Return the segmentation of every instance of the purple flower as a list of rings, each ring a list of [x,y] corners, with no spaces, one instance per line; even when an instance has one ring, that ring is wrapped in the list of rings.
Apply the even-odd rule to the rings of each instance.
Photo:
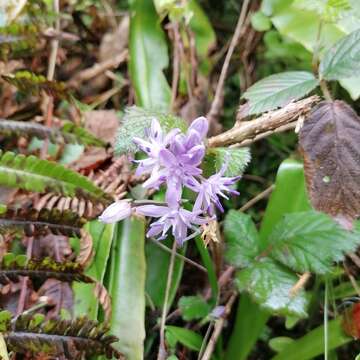
[[[228,197],[223,193],[227,192],[226,193],[238,195],[240,193],[230,187],[239,180],[240,176],[234,177],[223,177],[227,167],[227,163],[224,163],[219,172],[206,179],[204,177],[201,182],[196,182],[194,187],[196,192],[198,192],[198,195],[194,205],[194,210],[197,211],[202,210],[207,211],[210,215],[214,213],[213,204],[215,204],[218,209],[223,212],[224,210],[221,204],[219,197],[220,196],[228,200]]]
[[[220,305],[218,306],[217,306],[211,311],[210,316],[216,319],[217,319],[223,316],[225,312],[225,306]]]
[[[115,202],[106,208],[101,215],[100,215],[98,219],[102,222],[109,224],[110,223],[114,223],[122,220],[130,216],[132,211],[131,206],[129,201],[124,200],[120,200]]]
[[[175,154],[168,150],[161,150],[159,154],[160,162],[164,167],[163,171],[159,171],[159,176],[165,176],[167,183],[166,201],[172,203],[180,201],[182,192],[182,185],[188,186],[194,183],[195,179],[194,177],[200,175],[203,171],[197,166],[199,166],[206,150],[203,145],[196,145],[189,152]]]
[[[175,207],[148,205],[144,205],[142,206],[138,206],[135,211],[139,214],[150,217],[160,218],[151,224],[148,232],[147,233],[147,237],[155,237],[159,240],[166,238],[167,233],[171,228],[171,232],[179,246],[182,246],[184,242],[196,235],[196,232],[188,236],[188,229],[196,230],[195,225],[207,224],[208,220],[199,216],[200,211],[196,213],[187,210],[179,206]]]
[[[147,159],[136,161],[139,165],[136,171],[136,175],[139,176],[145,173],[150,173],[151,175],[149,179],[144,183],[144,187],[153,187],[158,188],[165,180],[165,178],[161,178],[159,174],[160,169],[159,156],[160,151],[167,148],[174,138],[180,131],[179,129],[174,129],[170,131],[167,135],[164,135],[159,122],[154,118],[151,123],[150,129],[146,129],[147,140],[136,137],[133,140],[135,144],[137,144],[140,149],[148,155]]]

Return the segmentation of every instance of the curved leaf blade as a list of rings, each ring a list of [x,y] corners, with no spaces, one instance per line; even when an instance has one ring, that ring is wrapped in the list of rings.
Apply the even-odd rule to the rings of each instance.
[[[130,9],[132,13],[130,23],[130,41],[129,45],[130,51],[130,63],[129,65],[130,75],[135,92],[138,105],[148,108],[155,108],[168,109],[171,95],[171,91],[163,72],[168,65],[169,60],[167,46],[164,34],[160,26],[160,23],[152,0],[134,0],[130,2]]]
[[[319,69],[320,76],[327,80],[338,80],[355,76],[360,75],[360,28],[346,36],[339,41],[331,48],[326,52],[320,64]]]
[[[249,114],[257,114],[278,108],[285,105],[306,95],[318,86],[318,81],[312,73],[303,71],[290,71],[271,75],[259,81],[253,85],[241,96],[249,101]]]

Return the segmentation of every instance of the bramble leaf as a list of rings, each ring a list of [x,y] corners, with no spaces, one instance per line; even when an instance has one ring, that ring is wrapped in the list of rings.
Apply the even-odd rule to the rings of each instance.
[[[360,74],[360,29],[359,29],[344,37],[325,53],[319,67],[319,71],[321,78],[328,80],[337,80],[354,77]]]
[[[257,82],[249,88],[247,90],[242,97],[249,101],[249,114],[257,114],[278,108],[285,105],[306,95],[318,86],[318,81],[312,73],[303,71],[290,71],[271,75]]]
[[[356,231],[348,231],[344,229],[328,216],[318,212],[312,211],[289,214],[285,215],[283,219],[276,225],[268,240],[271,251],[271,256],[283,264],[293,269],[294,271],[302,273],[307,271],[322,274],[331,271],[333,262],[342,260],[347,252],[353,251],[360,243],[360,233]]]
[[[255,258],[259,253],[259,238],[257,230],[250,216],[235,210],[230,210],[226,216],[224,224],[224,232],[226,248],[225,254],[225,258],[228,263],[237,267],[244,267],[248,266],[254,262]]]
[[[297,276],[283,266],[268,258],[264,258],[245,269],[238,272],[236,276],[236,284],[240,291],[248,291],[257,303],[263,307],[273,312],[283,315],[293,315],[301,317],[306,317],[307,299],[304,290],[300,290],[295,296],[291,296],[291,290],[298,280]]]

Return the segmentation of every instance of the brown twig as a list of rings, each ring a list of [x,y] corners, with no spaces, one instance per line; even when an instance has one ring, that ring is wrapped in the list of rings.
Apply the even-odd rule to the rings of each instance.
[[[290,290],[290,297],[295,297],[302,288],[304,288],[304,287],[311,276],[311,273],[309,272],[305,272],[305,273],[301,275],[299,279],[296,283]]]
[[[54,78],[57,57],[59,45],[59,38],[53,38],[50,43],[51,50],[49,58],[48,68],[47,75],[47,80],[52,81]],[[46,126],[51,127],[52,125],[52,121],[54,105],[54,100],[53,96],[49,96],[44,93],[44,105],[45,103],[47,108],[46,113]],[[60,4],[59,0],[54,0],[53,5],[54,12],[57,17],[55,21],[55,31],[59,33],[60,31]],[[40,157],[46,159],[48,150],[49,139],[45,139],[43,143],[43,148],[42,146]]]
[[[227,317],[230,313],[233,305],[236,299],[237,295],[236,293],[233,293],[230,298],[226,304],[223,316],[215,322],[214,330],[206,348],[204,354],[201,359],[202,360],[208,360],[210,359],[215,347],[217,340],[221,333],[223,327],[225,323]]]
[[[171,27],[173,34],[174,45],[173,58],[173,64],[172,85],[171,105],[171,109],[174,109],[174,106],[176,98],[179,80],[180,74],[180,55],[179,51],[180,41],[180,35],[178,27],[178,23],[174,22]]]
[[[123,62],[127,60],[128,56],[128,50],[126,49],[119,54],[104,61],[100,63],[96,63],[91,67],[81,71],[69,81],[66,83],[70,87],[78,87],[81,83],[89,80],[93,78],[110,69],[116,68]]]
[[[240,208],[239,211],[243,211],[242,212],[247,210],[250,208],[259,201],[265,198],[269,195],[271,194],[275,187],[276,186],[272,185],[266,189],[253,198],[251,199]]]
[[[271,111],[251,121],[246,121],[219,135],[212,137],[208,140],[208,145],[211,147],[223,146],[242,143],[246,140],[251,140],[255,139],[263,134],[271,134],[276,129],[295,121],[298,117],[307,115],[315,104],[320,101],[320,97],[315,95],[289,104],[282,109]]]
[[[207,115],[207,117],[210,123],[217,117],[220,112],[220,110],[222,103],[222,94],[224,89],[225,81],[231,58],[235,49],[235,48],[239,41],[243,24],[245,19],[249,3],[249,0],[244,0],[242,6],[238,21],[228,50],[226,55],[219,79],[215,93],[214,99],[211,105],[211,107]]]

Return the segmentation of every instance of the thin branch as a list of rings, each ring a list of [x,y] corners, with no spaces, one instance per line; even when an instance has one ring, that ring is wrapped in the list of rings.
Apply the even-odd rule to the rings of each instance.
[[[103,62],[94,64],[92,67],[85,69],[81,71],[69,81],[68,81],[67,85],[70,87],[78,87],[81,83],[89,80],[97,76],[106,71],[117,67],[123,62],[127,60],[128,56],[128,50],[126,49],[119,54],[104,61]]]
[[[253,120],[242,122],[240,126],[238,125],[227,131],[219,135],[212,137],[208,140],[208,145],[211,147],[225,146],[229,145],[242,143],[246,140],[250,140],[254,139],[262,134],[267,133],[271,134],[275,130],[296,120],[300,116],[306,116],[311,110],[314,105],[320,101],[320,97],[315,95],[289,104],[281,109],[268,112]]]
[[[51,50],[49,58],[48,68],[47,75],[47,80],[52,81],[54,78],[57,57],[59,45],[59,38],[53,38],[50,43]],[[47,107],[46,116],[46,126],[51,128],[52,123],[54,104],[54,100],[52,96],[48,96],[44,93],[44,103]],[[53,0],[53,9],[56,17],[55,24],[55,31],[59,33],[60,31],[60,4],[59,0]],[[45,139],[43,143],[43,148],[42,146],[40,157],[42,158],[46,158],[48,150],[49,139]]]
[[[224,313],[222,317],[216,321],[215,325],[214,330],[207,346],[203,356],[202,356],[201,360],[208,360],[210,359],[215,347],[217,340],[220,335],[226,319],[229,314],[237,296],[236,293],[233,293],[227,303],[225,307]]]
[[[265,198],[269,195],[271,194],[275,187],[276,186],[272,185],[266,189],[250,200],[239,209],[239,211],[243,211],[242,212],[247,210],[250,208],[259,201]]]
[[[249,0],[244,0],[242,6],[238,21],[236,26],[235,31],[225,58],[224,63],[220,75],[215,94],[214,99],[211,105],[211,107],[207,115],[210,122],[219,114],[219,110],[221,106],[221,101],[222,95],[224,88],[225,81],[231,58],[235,49],[236,45],[238,44],[241,33],[242,28],[246,15],[249,3]]]
[[[161,320],[160,333],[160,342],[158,355],[157,360],[165,360],[167,356],[167,353],[165,345],[165,331],[166,319],[168,311],[168,304],[173,273],[175,260],[176,248],[176,242],[174,239],[173,243],[171,256],[168,271],[167,281],[164,300]]]
[[[207,273],[207,269],[201,265],[186,257],[182,255],[177,252],[175,252],[175,256],[181,260],[182,260],[187,263],[206,273]],[[152,242],[163,250],[169,253],[172,253],[172,249],[171,251],[169,248],[158,241],[154,239],[151,239]]]
[[[301,275],[299,279],[296,283],[290,290],[290,297],[294,297],[298,294],[301,289],[303,289],[306,284],[310,278],[311,277],[311,273],[309,272],[305,272],[305,273]]]
[[[177,93],[180,74],[180,56],[179,52],[180,40],[180,35],[178,25],[178,23],[174,22],[171,27],[173,32],[174,40],[173,62],[172,86],[171,105],[171,109],[174,109],[174,106],[176,98]]]

